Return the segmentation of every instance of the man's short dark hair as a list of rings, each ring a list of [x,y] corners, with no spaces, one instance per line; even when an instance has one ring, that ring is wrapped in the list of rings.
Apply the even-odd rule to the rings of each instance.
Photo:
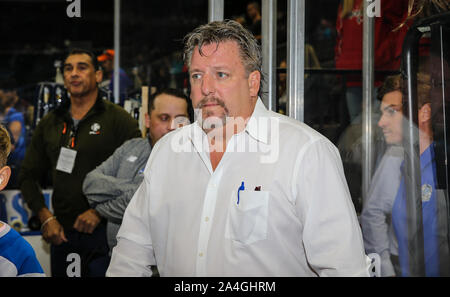
[[[185,100],[187,104],[187,112],[189,116],[189,119],[192,123],[193,119],[193,109],[192,104],[188,97],[183,90],[179,89],[171,88],[167,88],[156,92],[152,95],[149,97],[148,112],[149,116],[151,113],[151,111],[155,109],[155,107],[154,103],[157,96],[164,94],[176,97]]]
[[[70,56],[80,54],[85,54],[89,56],[90,56],[92,64],[95,70],[99,70],[99,64],[97,60],[97,58],[94,54],[94,53],[88,50],[79,48],[74,48],[69,52],[64,61]]]
[[[260,14],[261,12],[261,8],[259,2],[255,1],[252,1],[248,3],[247,6],[248,7],[250,5],[254,6],[258,11]]]
[[[382,101],[383,97],[388,93],[396,91],[399,91],[403,93],[403,80],[402,76],[399,74],[397,75],[393,75],[386,77],[384,81],[382,86],[380,88],[377,93],[377,99],[381,101]]]

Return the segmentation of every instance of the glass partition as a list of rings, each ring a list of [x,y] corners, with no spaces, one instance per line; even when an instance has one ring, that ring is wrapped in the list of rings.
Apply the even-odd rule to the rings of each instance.
[[[448,21],[443,21],[442,27],[425,25],[417,29],[420,36],[413,52],[414,65],[407,65],[405,47],[407,34],[414,24],[426,16],[420,15],[406,21],[408,1],[370,1],[366,10],[363,1],[330,1],[326,3],[306,0],[305,55],[305,122],[329,138],[339,149],[352,199],[360,222],[367,254],[375,253],[380,256],[381,276],[444,276],[449,274],[448,188],[447,147],[448,139],[446,118],[448,102],[448,34]],[[371,103],[372,113],[365,116],[372,118],[370,127],[363,126],[362,119],[366,111],[363,107],[362,72],[363,66],[363,18],[365,13],[374,17],[374,97]],[[365,152],[364,139],[368,132],[372,136],[373,172],[364,172],[363,157]],[[363,174],[369,174],[371,182],[366,193],[362,190]],[[414,100],[407,99],[410,93],[414,94]]]

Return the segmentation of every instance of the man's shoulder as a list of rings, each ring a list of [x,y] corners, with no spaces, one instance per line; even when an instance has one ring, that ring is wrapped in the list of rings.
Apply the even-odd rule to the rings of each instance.
[[[120,148],[127,151],[142,151],[146,149],[147,147],[150,149],[149,141],[148,138],[141,137],[137,137],[128,140],[123,143]]]
[[[51,110],[53,111],[48,112],[45,116],[40,119],[37,125],[37,127],[44,127],[50,125],[50,126],[54,126],[55,121],[63,121],[63,115],[55,110]]]
[[[103,114],[104,114],[109,118],[113,118],[118,119],[122,121],[136,122],[137,124],[137,120],[132,117],[130,113],[127,112],[124,108],[119,105],[109,101],[105,99],[101,99],[103,100],[104,107]]]
[[[129,114],[124,108],[119,105],[112,102],[106,99],[101,99],[105,109],[105,111],[110,112],[118,113],[120,114],[124,113],[129,115]]]
[[[44,276],[43,270],[38,261],[35,254],[34,250],[30,244],[16,231],[14,229],[10,228],[9,232],[1,239],[8,243],[8,248],[2,250],[1,256],[4,260],[9,262],[17,268],[16,274],[26,276]]]

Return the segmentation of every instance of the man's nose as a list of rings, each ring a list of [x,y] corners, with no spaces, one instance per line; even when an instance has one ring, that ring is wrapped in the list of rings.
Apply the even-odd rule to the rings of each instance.
[[[212,93],[214,93],[215,89],[215,83],[213,79],[210,74],[206,74],[203,76],[201,88],[202,92],[203,95],[206,96]]]
[[[177,127],[177,123],[176,119],[172,119],[170,122],[170,125],[168,126],[168,130],[171,131],[175,130]]]
[[[78,76],[79,71],[78,70],[75,66],[72,70],[70,70],[68,74],[70,78],[71,77]]]
[[[381,128],[385,127],[386,123],[385,124],[385,119],[384,115],[381,115],[381,116],[378,122],[378,126]]]

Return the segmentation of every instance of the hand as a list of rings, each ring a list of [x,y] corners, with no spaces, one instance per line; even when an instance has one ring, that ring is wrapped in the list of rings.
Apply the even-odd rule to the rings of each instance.
[[[47,242],[55,245],[59,245],[64,242],[68,241],[65,235],[64,230],[60,223],[55,218],[48,221],[42,228],[42,235],[43,239]],[[53,215],[47,208],[43,208],[38,212],[38,216],[42,224],[44,222],[49,218],[53,216]]]
[[[63,228],[59,222],[55,219],[53,219],[47,223],[43,228],[42,233],[43,239],[47,242],[51,243],[55,245],[59,245],[64,242],[68,241],[65,235]]]
[[[73,226],[77,231],[85,233],[91,234],[100,222],[101,220],[99,213],[94,209],[89,209],[78,216]]]

